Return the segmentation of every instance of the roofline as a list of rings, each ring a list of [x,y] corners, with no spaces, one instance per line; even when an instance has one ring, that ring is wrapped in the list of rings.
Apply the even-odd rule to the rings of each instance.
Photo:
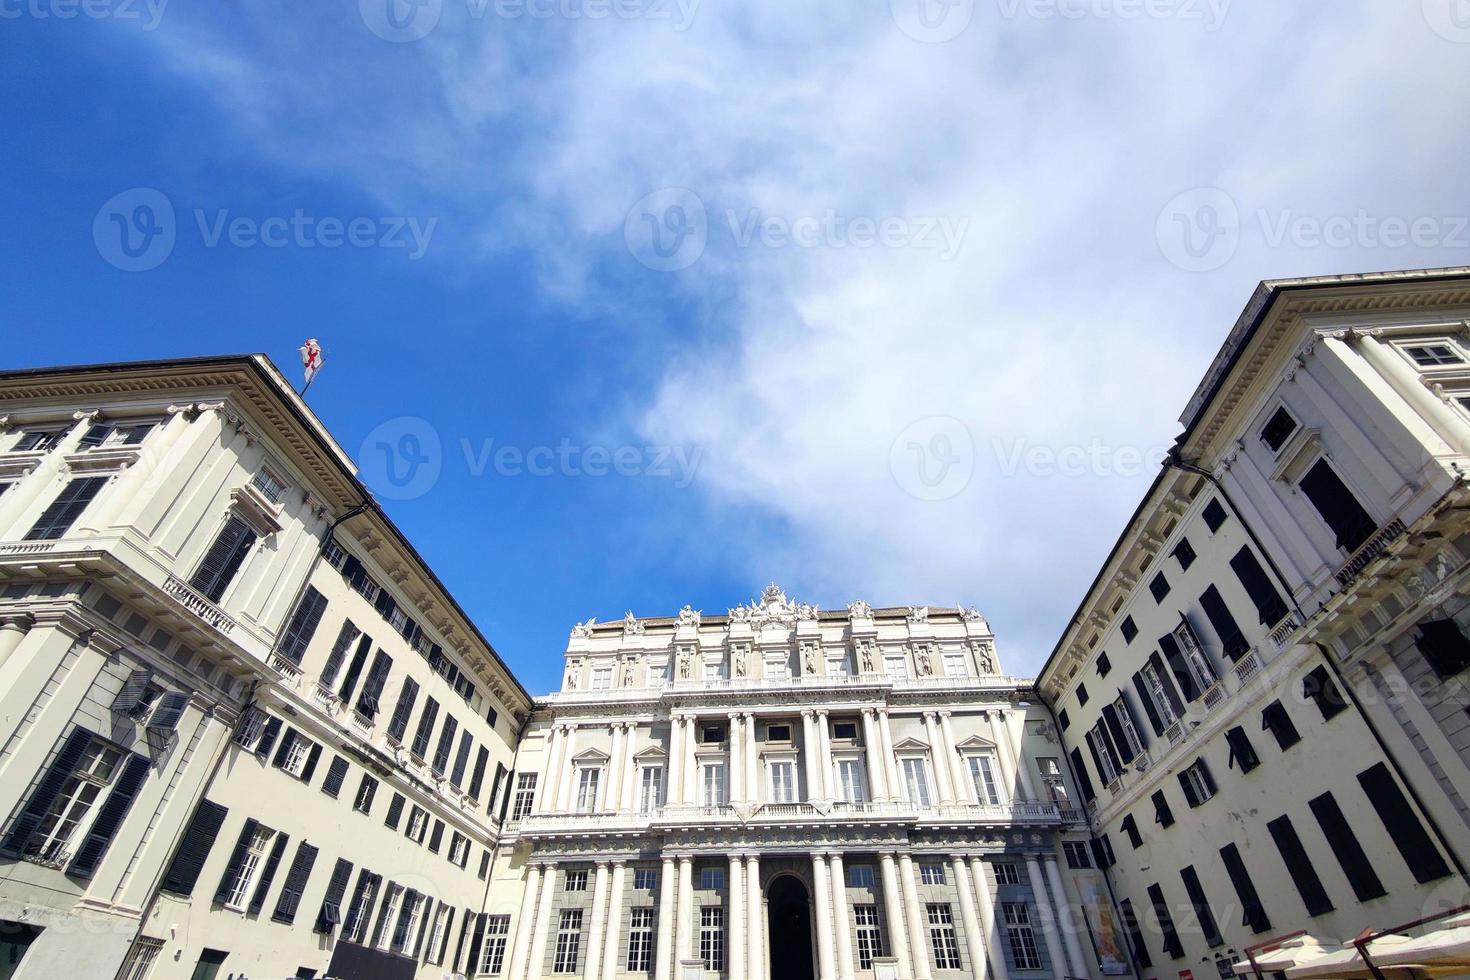
[[[93,374],[124,371],[157,370],[215,365],[242,368],[252,371],[274,393],[317,444],[318,448],[335,463],[361,501],[383,524],[397,543],[424,571],[432,584],[442,592],[454,612],[465,622],[474,638],[487,650],[525,700],[527,710],[533,710],[535,700],[449,589],[389,515],[358,476],[351,458],[332,436],[329,429],[291,386],[269,355],[257,352],[249,354],[203,355],[176,358],[105,362],[87,365],[0,370],[0,380]]]
[[[1470,267],[1447,267],[1434,269],[1265,280],[1259,283],[1197,388],[1180,420],[1185,427],[1175,440],[1175,448],[1185,444],[1196,430],[1276,303],[1284,293],[1361,285],[1425,284],[1470,277]],[[1036,674],[1038,697],[1043,679],[1061,653],[1067,637],[1080,622],[1083,613],[1129,538],[1134,524],[1146,510],[1173,467],[1165,463],[1125,525],[1060,635],[1051,653]]]

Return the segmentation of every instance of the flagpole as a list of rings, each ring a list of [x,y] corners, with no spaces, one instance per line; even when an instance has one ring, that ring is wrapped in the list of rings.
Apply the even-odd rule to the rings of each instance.
[[[308,380],[298,394],[298,396],[304,398],[304,397],[311,386],[314,382],[315,376]]]

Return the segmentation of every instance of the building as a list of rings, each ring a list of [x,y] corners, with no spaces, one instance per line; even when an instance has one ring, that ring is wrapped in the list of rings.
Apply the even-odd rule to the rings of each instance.
[[[0,976],[178,978],[314,976],[438,977],[485,935],[486,891],[500,831],[494,801],[508,777],[518,733],[532,703],[485,640],[355,477],[351,461],[266,359],[255,355],[0,374],[0,816]]]
[[[1096,836],[1114,862],[1109,871],[1137,967],[1145,977],[1225,975],[1259,943],[1297,930],[1340,941],[1466,905],[1470,840],[1470,699],[1466,693],[1470,491],[1470,269],[1263,282],[1188,404],[1176,448],[1111,552],[1037,680],[1041,696],[1053,709]]]
[[[863,601],[833,612],[794,602],[773,584],[753,603],[710,617],[686,607],[674,617],[578,624],[569,640],[563,690],[538,702],[518,752],[512,808],[504,833],[514,855],[498,869],[493,889],[523,895],[510,925],[508,980],[571,975],[597,980],[771,977],[776,980],[1086,977],[1129,971],[1101,872],[1077,811],[1054,727],[1026,681],[1001,675],[989,624],[973,609],[873,608]]]

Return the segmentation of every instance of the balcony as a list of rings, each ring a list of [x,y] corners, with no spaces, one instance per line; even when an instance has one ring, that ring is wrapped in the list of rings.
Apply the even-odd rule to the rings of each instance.
[[[1275,652],[1280,653],[1290,646],[1292,638],[1300,627],[1294,615],[1289,614],[1285,620],[1274,629],[1269,636]]]
[[[1067,817],[1056,803],[1039,801],[1002,804],[941,804],[920,808],[904,801],[876,801],[817,803],[808,801],[789,803],[722,804],[666,804],[652,813],[620,812],[584,813],[541,813],[528,815],[516,824],[523,835],[572,834],[595,832],[642,832],[664,826],[723,824],[757,828],[793,824],[825,824],[865,820],[927,824],[948,823],[1039,826],[1060,824]]]
[[[231,634],[238,625],[235,620],[218,607],[215,603],[196,591],[182,580],[171,574],[165,580],[164,590],[198,618],[217,631],[227,636]]]
[[[325,713],[330,716],[335,716],[337,710],[341,703],[339,697],[329,688],[317,683],[313,688],[311,694],[312,701]]]
[[[281,674],[282,678],[289,686],[299,689],[301,684],[302,672],[297,665],[276,653],[272,652],[269,656],[268,663],[270,668]]]
[[[1233,665],[1233,670],[1238,682],[1243,686],[1248,680],[1261,670],[1263,665],[1256,651],[1252,650]]]
[[[1393,542],[1404,535],[1407,530],[1402,520],[1397,517],[1391,520],[1371,536],[1334,574],[1340,589],[1346,589],[1371,563],[1382,555]]]

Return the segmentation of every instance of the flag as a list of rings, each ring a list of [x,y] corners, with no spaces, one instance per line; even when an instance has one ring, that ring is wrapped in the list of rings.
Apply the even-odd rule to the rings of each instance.
[[[304,369],[304,379],[306,384],[310,384],[324,363],[324,359],[321,347],[316,339],[308,339],[303,346],[299,348]]]

